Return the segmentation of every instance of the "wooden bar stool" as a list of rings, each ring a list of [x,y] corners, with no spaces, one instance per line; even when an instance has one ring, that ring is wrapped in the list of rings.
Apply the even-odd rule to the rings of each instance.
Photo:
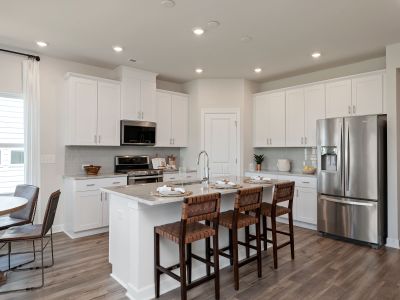
[[[160,295],[160,276],[163,272],[181,283],[181,299],[187,299],[187,290],[197,286],[211,279],[215,279],[215,298],[219,300],[219,267],[218,244],[218,230],[221,193],[215,193],[206,195],[186,197],[182,205],[182,210],[181,221],[154,227],[154,264],[155,286],[155,295],[158,299]],[[159,240],[160,236],[171,240],[179,245],[179,264],[168,267],[164,267],[160,265],[160,251]],[[207,254],[206,259],[191,253],[191,244],[196,241],[210,238],[213,237],[214,262],[213,263]],[[191,275],[192,258],[197,260],[206,264],[207,268],[207,275],[192,282]],[[180,267],[180,277],[171,271]],[[208,269],[213,266],[214,274],[209,274]],[[186,280],[186,267],[188,274],[188,283]],[[185,245],[188,253],[186,257],[185,250]],[[206,224],[198,223],[206,220]],[[206,252],[210,254],[210,250],[206,248]],[[207,226],[212,222],[213,227]]]
[[[220,225],[229,229],[229,246],[220,249],[219,253],[220,255],[230,259],[234,272],[234,284],[235,290],[239,290],[239,267],[249,263],[257,259],[258,278],[262,276],[261,257],[260,223],[260,209],[262,198],[262,187],[253,188],[239,189],[235,198],[234,210],[232,210],[221,213],[220,218]],[[251,245],[249,240],[246,238],[246,242],[238,241],[238,229],[245,228],[247,233],[250,225],[255,225],[256,229],[256,246]],[[238,259],[238,245],[246,246],[246,258],[239,262]],[[250,257],[249,252],[250,248],[257,251],[256,255]],[[229,254],[224,252],[229,249]]]
[[[267,243],[272,243],[273,247],[274,269],[277,269],[278,265],[277,250],[286,246],[291,245],[291,258],[294,259],[294,241],[293,218],[293,203],[295,182],[276,184],[274,188],[273,198],[272,203],[261,203],[261,213],[263,222],[263,231],[261,239],[264,241],[264,250],[267,250]],[[288,214],[289,232],[280,231],[276,229],[276,217],[280,216]],[[279,245],[277,243],[277,233],[285,235],[290,237],[290,240]],[[271,218],[271,228],[267,228],[267,217]],[[267,236],[267,231],[272,231],[272,240],[269,240]],[[284,202],[288,201],[287,207],[278,205],[278,203]],[[256,236],[250,236],[249,240],[254,240]]]

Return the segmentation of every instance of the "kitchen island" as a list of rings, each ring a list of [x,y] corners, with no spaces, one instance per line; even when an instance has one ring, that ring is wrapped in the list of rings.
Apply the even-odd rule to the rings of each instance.
[[[101,190],[106,193],[110,203],[109,246],[109,261],[112,265],[112,272],[111,276],[127,289],[127,296],[132,299],[149,299],[154,298],[153,249],[153,235],[155,226],[179,221],[181,216],[181,204],[184,197],[157,197],[152,195],[158,187],[166,183],[151,183],[145,184],[106,188]],[[221,192],[221,211],[233,209],[234,199],[237,189],[216,189],[197,182],[185,182],[182,187],[196,195]],[[178,245],[161,238],[160,244],[161,248],[161,264],[167,266],[179,263]],[[243,188],[249,187],[260,186],[264,187],[263,201],[271,202],[272,188],[278,181],[262,184],[252,184],[244,183],[244,178],[237,177],[232,179],[240,183]],[[179,282],[167,276],[161,275],[161,294],[179,286]],[[194,260],[192,270],[194,279],[204,276],[206,269],[205,265]],[[220,226],[219,239],[219,244],[221,248],[228,245],[228,231]],[[193,243],[193,252],[204,257],[205,252],[204,241]],[[229,265],[229,261],[220,256],[220,269]],[[239,259],[243,258],[245,254],[244,248],[240,246]],[[239,232],[239,239],[243,239],[243,232]],[[181,188],[182,185],[173,183]]]

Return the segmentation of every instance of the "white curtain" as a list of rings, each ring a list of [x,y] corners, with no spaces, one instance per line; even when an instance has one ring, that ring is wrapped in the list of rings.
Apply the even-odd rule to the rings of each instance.
[[[25,149],[24,153],[25,175],[25,183],[34,185],[40,187],[40,97],[39,74],[39,62],[33,59],[28,59],[23,61],[23,85],[24,107],[24,139]]]

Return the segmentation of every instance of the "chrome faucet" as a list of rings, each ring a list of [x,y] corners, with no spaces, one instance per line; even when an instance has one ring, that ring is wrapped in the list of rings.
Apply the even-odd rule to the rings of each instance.
[[[208,153],[204,150],[203,150],[199,153],[197,163],[198,166],[200,163],[200,159],[202,154],[204,154],[207,160],[206,159],[206,164],[204,166],[204,171],[203,169],[204,174],[204,178],[202,180],[206,182],[208,185],[209,181],[209,158]]]

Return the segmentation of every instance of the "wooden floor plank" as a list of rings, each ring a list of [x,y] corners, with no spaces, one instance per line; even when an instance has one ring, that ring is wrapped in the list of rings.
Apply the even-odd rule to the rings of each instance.
[[[274,270],[270,250],[263,253],[263,278],[257,278],[256,261],[240,269],[240,291],[234,291],[232,270],[229,266],[221,271],[221,299],[228,299],[328,299],[400,299],[400,250],[384,249],[375,250],[365,246],[361,246],[323,237],[314,231],[295,227],[296,258],[293,262],[290,258],[290,249],[286,247],[278,251],[279,261],[279,270]],[[72,240],[62,233],[54,235],[55,253],[55,266],[46,270],[46,286],[40,290],[2,295],[1,300],[44,299],[48,300],[69,299],[89,300],[93,299],[118,300],[127,299],[125,289],[110,277],[111,267],[108,261],[108,235],[104,234]],[[1,291],[11,287],[18,287],[28,283],[40,283],[40,271],[29,271],[25,272],[10,272],[7,285],[1,287]],[[209,282],[190,291],[188,299],[214,299],[213,282]],[[160,297],[161,300],[180,299],[179,288]],[[31,244],[21,243],[13,246],[14,250],[30,249]],[[12,258],[15,263],[29,259],[29,255]],[[4,256],[0,261],[0,268],[4,269],[8,263]],[[44,257],[48,263],[50,258],[48,251]],[[4,247],[0,253],[4,253]]]

